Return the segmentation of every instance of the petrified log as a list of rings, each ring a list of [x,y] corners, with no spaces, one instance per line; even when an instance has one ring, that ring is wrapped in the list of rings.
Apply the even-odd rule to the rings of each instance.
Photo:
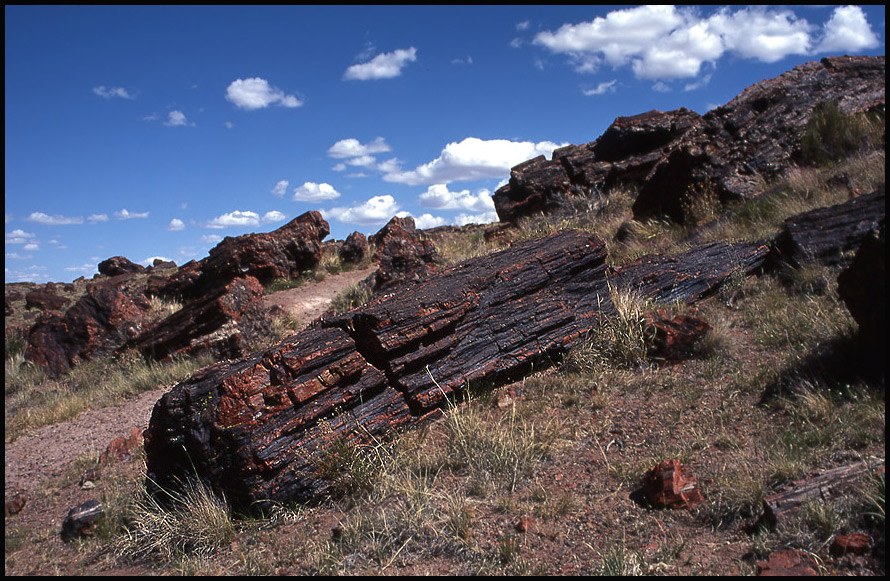
[[[648,255],[614,270],[610,282],[618,291],[633,292],[644,298],[649,298],[662,303],[680,301],[691,303],[701,299],[715,291],[726,279],[736,274],[746,276],[760,269],[769,252],[769,248],[764,244],[715,242],[694,248],[681,254],[666,257],[658,254]]]
[[[857,250],[865,238],[878,229],[885,216],[885,189],[881,188],[871,193],[854,198],[848,202],[825,208],[820,208],[794,216],[786,220],[784,228],[773,244],[774,257],[771,262],[779,259],[796,266],[817,262],[824,264],[849,264],[853,252]]]
[[[63,541],[68,542],[79,536],[92,536],[99,520],[106,514],[103,505],[97,501],[91,500],[71,509],[68,513],[62,524],[60,535]]]
[[[169,391],[155,406],[144,440],[148,478],[166,487],[195,472],[226,492],[227,497],[239,504],[312,499],[328,488],[321,467],[334,442],[365,445],[439,415],[449,396],[464,393],[473,384],[494,385],[519,378],[536,368],[548,366],[614,312],[605,272],[605,246],[595,235],[569,230],[544,239],[526,241],[486,257],[469,260],[342,315],[323,320],[268,350],[209,367]],[[684,293],[667,289],[676,285],[678,274],[692,269],[675,261],[668,276],[656,276],[652,269],[665,268],[660,261],[647,271],[641,264],[621,276],[653,296],[699,296],[722,282],[716,271],[729,275],[732,261],[763,255],[754,245],[723,246],[709,252],[720,266],[704,273],[701,284],[681,284]],[[694,252],[680,257],[699,257]]]
[[[759,521],[774,530],[781,520],[796,512],[803,505],[808,502],[819,501],[824,501],[831,498],[837,498],[849,492],[851,487],[868,471],[867,465],[863,462],[856,463],[826,470],[811,478],[799,481],[795,481],[786,486],[784,490],[763,499],[763,514]]]

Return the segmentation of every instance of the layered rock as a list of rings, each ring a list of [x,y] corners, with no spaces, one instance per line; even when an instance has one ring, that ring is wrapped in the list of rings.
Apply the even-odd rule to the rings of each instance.
[[[157,360],[162,360],[181,355],[194,356],[209,353],[218,358],[234,358],[247,355],[251,325],[262,325],[265,321],[262,312],[262,302],[263,288],[254,277],[243,277],[234,280],[214,293],[188,303],[171,315],[157,322],[131,341],[127,342],[124,347],[137,349],[145,356]]]
[[[102,261],[97,265],[97,269],[100,274],[111,277],[123,274],[130,273],[140,272],[144,270],[143,266],[134,263],[125,257],[121,256],[115,256]]]

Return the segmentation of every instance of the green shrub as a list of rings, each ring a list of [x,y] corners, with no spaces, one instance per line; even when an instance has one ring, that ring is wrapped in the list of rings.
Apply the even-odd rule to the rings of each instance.
[[[884,131],[884,116],[882,112],[864,113],[849,116],[843,113],[835,101],[820,103],[813,111],[804,131],[801,143],[801,151],[804,161],[816,165],[826,165],[841,161],[860,151],[874,149],[882,143]]]

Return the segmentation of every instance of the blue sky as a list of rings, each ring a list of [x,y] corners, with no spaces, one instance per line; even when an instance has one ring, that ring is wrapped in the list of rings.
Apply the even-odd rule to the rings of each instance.
[[[321,210],[336,240],[356,230],[371,235],[394,215],[411,214],[419,227],[497,221],[490,195],[508,179],[511,166],[563,145],[592,142],[619,116],[684,107],[703,113],[730,100],[749,85],[823,56],[841,54],[884,55],[884,6],[764,7],[626,6],[358,7],[5,7],[5,281],[63,282],[95,274],[97,262],[118,254],[145,265],[158,257],[180,263],[203,258],[223,237],[272,230],[308,210]]]

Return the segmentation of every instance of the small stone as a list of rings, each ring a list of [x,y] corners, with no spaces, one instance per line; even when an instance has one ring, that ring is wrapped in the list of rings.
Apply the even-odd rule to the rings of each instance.
[[[98,522],[105,514],[103,505],[97,501],[91,500],[71,509],[62,524],[61,533],[61,537],[64,542],[68,542],[79,536],[92,536]]]
[[[871,548],[871,539],[868,534],[860,532],[842,535],[837,535],[832,544],[830,550],[831,554],[838,557],[846,555],[861,555],[867,553]]]
[[[23,509],[27,501],[27,497],[24,492],[19,492],[5,502],[5,516],[8,517],[18,513]]]
[[[697,481],[692,475],[690,470],[675,459],[668,459],[651,468],[643,477],[645,495],[651,505],[657,508],[688,508],[698,505],[704,500],[699,490]]]

